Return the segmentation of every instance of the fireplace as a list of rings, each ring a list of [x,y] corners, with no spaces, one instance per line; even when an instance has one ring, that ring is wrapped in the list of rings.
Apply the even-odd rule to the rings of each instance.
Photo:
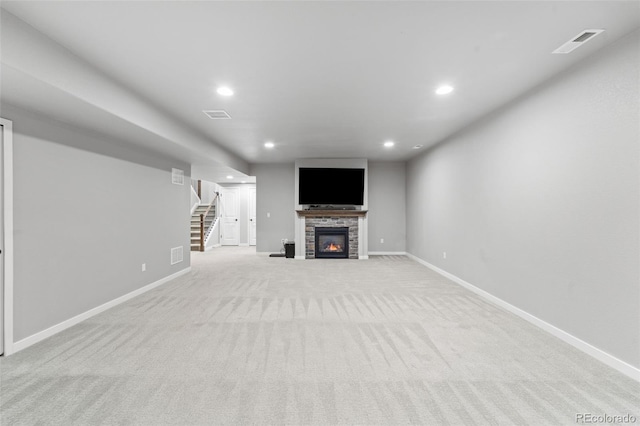
[[[364,259],[368,257],[359,252],[366,249],[366,234],[363,230],[366,226],[366,210],[297,210],[299,220],[297,229],[296,238],[299,239],[301,235],[303,236],[302,245],[305,259],[314,259],[321,256],[316,256],[317,247],[316,244],[316,229],[323,228],[333,228],[329,231],[333,232],[337,228],[347,228],[348,232],[347,243],[345,249],[349,252],[343,257],[351,259]],[[300,258],[297,254],[295,258]]]
[[[349,227],[315,227],[315,258],[349,258]]]

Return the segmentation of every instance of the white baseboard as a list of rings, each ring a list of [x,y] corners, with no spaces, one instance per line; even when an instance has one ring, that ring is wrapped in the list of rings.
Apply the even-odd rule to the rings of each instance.
[[[248,243],[240,243],[239,246],[242,247],[248,247],[251,245]]]
[[[191,271],[191,266],[161,279],[138,289],[119,297],[71,318],[19,341],[13,344],[11,353],[17,352],[35,344],[41,341],[73,326],[81,322],[120,304],[170,281]]]
[[[467,282],[456,276],[425,261],[410,253],[405,254],[412,259],[471,291],[477,294],[492,303],[514,314],[560,339],[574,347],[635,380],[640,382],[640,369],[633,366],[594,346],[558,328],[487,292]]]
[[[404,256],[408,254],[405,252],[396,252],[376,251],[369,251],[369,255],[374,256],[381,256],[385,255],[392,256]]]
[[[360,255],[358,258],[358,260],[368,260],[369,258],[369,256],[367,255]]]
[[[306,258],[306,256],[297,256],[297,255],[293,258],[296,260],[305,260]]]

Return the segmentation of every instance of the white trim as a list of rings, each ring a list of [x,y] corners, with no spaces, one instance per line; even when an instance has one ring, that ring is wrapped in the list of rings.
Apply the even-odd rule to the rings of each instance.
[[[73,317],[42,331],[16,342],[13,347],[13,353],[20,351],[79,323],[96,315],[153,289],[174,279],[191,271],[191,266],[152,283],[133,291]]]
[[[482,297],[492,303],[512,313],[547,332],[618,371],[635,380],[640,382],[640,369],[639,369],[588,343],[562,330],[491,294],[467,282],[456,276],[425,261],[410,253],[406,253],[408,257],[425,266]]]
[[[239,243],[239,245],[237,246],[244,247],[248,247],[250,246],[249,243]]]
[[[295,227],[294,242],[295,254],[294,259],[302,260],[306,259],[306,219],[303,217],[302,219],[295,211],[293,212],[294,218]],[[295,196],[297,197],[297,191]],[[297,176],[296,181],[297,183]]]
[[[210,240],[214,234],[215,232],[218,243],[211,244],[214,246],[220,243],[219,232],[219,217],[214,217],[214,219],[213,224],[209,227],[208,231],[205,236],[205,240],[204,244],[205,246],[205,250],[206,252]]]
[[[408,254],[404,251],[400,252],[396,252],[376,251],[370,251],[369,254],[371,256],[404,256]]]
[[[358,216],[358,253],[360,259],[368,259],[369,252],[368,249],[368,220],[366,215],[364,216]],[[367,180],[365,178],[365,183]]]
[[[247,186],[247,212],[248,210],[247,219],[247,227],[248,245],[253,246],[257,246],[257,188],[256,184],[251,186]],[[251,213],[251,192],[253,191],[255,195],[253,201],[254,207],[256,210],[256,214],[253,219],[256,220],[256,232],[255,230],[256,243],[251,244],[251,227],[253,223]]]
[[[367,255],[360,255],[358,258],[358,260],[368,260],[369,258],[369,256]]]
[[[3,255],[4,265],[3,270],[4,274],[3,281],[4,285],[3,306],[3,312],[4,316],[3,321],[3,335],[4,339],[3,346],[3,351],[5,356],[15,352],[13,341],[13,309],[14,269],[13,234],[13,138],[12,121],[0,117],[0,124],[2,125],[3,139],[3,222]]]

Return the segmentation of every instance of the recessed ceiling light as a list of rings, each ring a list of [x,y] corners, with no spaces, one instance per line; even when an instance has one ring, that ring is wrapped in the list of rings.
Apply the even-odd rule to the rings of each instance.
[[[269,141],[270,142],[267,142],[263,145],[267,148],[272,148],[276,145],[274,143]]]
[[[419,149],[423,147],[423,145],[422,144],[418,144],[412,147],[414,148],[411,149]]]
[[[233,179],[233,176],[231,175],[227,175],[226,178],[229,179]]]
[[[385,142],[384,143],[384,147],[389,148],[393,147],[396,144],[392,141],[387,141]]]
[[[442,85],[436,89],[435,93],[439,95],[443,95],[451,93],[454,89],[452,86],[448,85]]]
[[[234,93],[232,89],[228,87],[224,86],[220,87],[215,91],[220,95],[223,96],[232,96]]]

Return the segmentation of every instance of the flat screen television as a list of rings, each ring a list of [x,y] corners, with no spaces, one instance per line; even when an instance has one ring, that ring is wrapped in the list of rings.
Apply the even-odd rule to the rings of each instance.
[[[365,170],[360,168],[299,168],[299,204],[304,205],[345,205],[362,206],[364,203],[364,188]]]

